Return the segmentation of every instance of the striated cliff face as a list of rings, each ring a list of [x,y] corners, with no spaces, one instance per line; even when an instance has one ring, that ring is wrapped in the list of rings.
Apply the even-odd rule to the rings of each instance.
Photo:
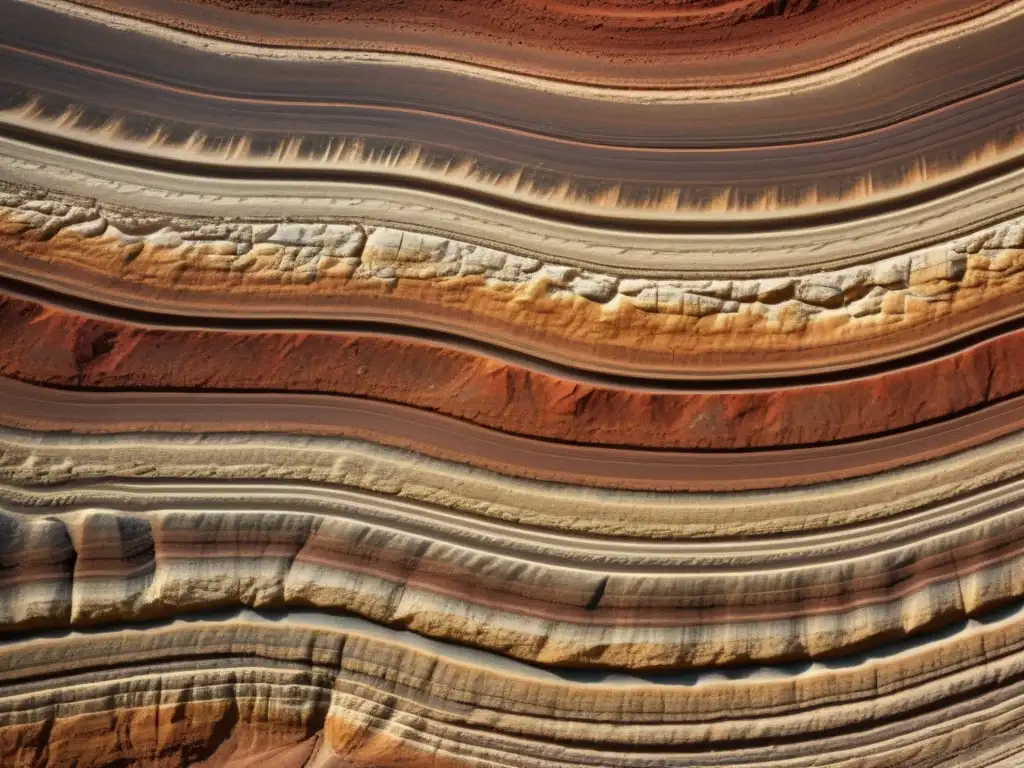
[[[1018,596],[1021,552],[1017,509],[1006,501],[983,523],[944,531],[939,522],[954,512],[995,500],[991,493],[975,494],[941,506],[919,527],[889,525],[886,557],[866,558],[877,540],[851,540],[830,548],[811,534],[802,536],[799,556],[780,554],[762,540],[749,553],[699,557],[670,544],[653,556],[628,547],[567,540],[546,547],[538,537],[513,539],[514,527],[500,526],[472,537],[466,527],[433,533],[411,529],[417,516],[432,511],[413,504],[375,508],[372,495],[316,496],[278,485],[263,490],[262,502],[274,501],[274,513],[232,509],[224,492],[168,488],[159,506],[141,513],[123,510],[121,503],[139,503],[142,488],[99,490],[84,510],[34,519],[12,514],[4,516],[5,558],[15,564],[5,587],[4,625],[11,631],[65,627],[80,628],[157,619],[224,608],[317,608],[327,613],[359,616],[379,624],[536,663],[629,670],[714,668],[739,663],[779,663],[856,656],[861,649],[975,617]],[[43,509],[69,502],[51,491],[29,497]],[[109,506],[94,506],[96,498],[110,498]]]
[[[0,0],[0,431],[0,767],[215,766],[274,768],[1014,768],[1024,760],[1024,175],[1020,147],[1022,2],[633,2],[231,2],[227,0]]]

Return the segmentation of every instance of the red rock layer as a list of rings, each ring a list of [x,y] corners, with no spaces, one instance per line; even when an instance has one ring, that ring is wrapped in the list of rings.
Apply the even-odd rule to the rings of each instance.
[[[1024,331],[1010,332],[946,357],[871,377],[802,387],[724,392],[654,392],[578,383],[494,359],[415,340],[367,335],[273,332],[239,332],[154,328],[83,316],[12,296],[0,298],[0,375],[29,382],[65,387],[152,389],[260,390],[346,394],[414,406],[514,434],[570,442],[658,448],[722,450],[818,444],[886,433],[942,419],[1024,392]]]
[[[320,733],[310,733],[304,724],[276,716],[280,712],[246,712],[241,722],[238,703],[229,699],[160,707],[121,707],[99,712],[0,728],[0,755],[4,755],[4,765],[16,768],[45,765],[74,767],[119,765],[169,768],[183,765],[225,768],[300,768],[306,764],[321,739]]]
[[[623,81],[633,86],[690,83],[719,84],[773,80],[834,66],[882,48],[898,40],[961,21],[1005,4],[1005,0],[714,0],[567,0],[559,3],[542,0],[429,0],[319,0],[313,3],[276,0],[150,0],[128,4],[121,0],[82,0],[86,3],[212,35],[256,42],[403,51],[472,60],[499,67],[571,79]]]

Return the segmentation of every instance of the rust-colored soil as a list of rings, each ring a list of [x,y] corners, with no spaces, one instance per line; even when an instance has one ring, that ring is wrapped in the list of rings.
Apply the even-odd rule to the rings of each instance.
[[[25,381],[65,387],[214,389],[338,393],[410,405],[512,433],[561,441],[659,448],[720,450],[814,444],[879,434],[941,419],[1024,391],[1024,368],[1020,364],[1024,331],[1010,332],[951,356],[867,378],[794,388],[717,392],[650,392],[578,383],[472,353],[399,337],[321,333],[239,332],[151,328],[86,317],[8,295],[0,303],[0,374]]]

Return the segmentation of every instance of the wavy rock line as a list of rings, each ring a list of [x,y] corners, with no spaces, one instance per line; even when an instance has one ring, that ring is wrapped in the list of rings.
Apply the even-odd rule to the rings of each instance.
[[[634,669],[723,665],[743,661],[774,663],[847,654],[981,613],[1024,595],[1020,574],[1024,543],[1013,533],[1021,524],[1021,492],[1002,489],[957,501],[952,514],[969,518],[965,525],[947,522],[940,533],[897,546],[890,529],[855,558],[838,558],[809,544],[799,549],[803,564],[782,566],[778,549],[730,574],[737,558],[720,544],[710,548],[721,564],[697,566],[697,558],[687,558],[691,574],[609,572],[605,557],[587,568],[557,552],[555,563],[541,560],[532,552],[513,557],[503,539],[484,539],[484,549],[446,541],[430,533],[404,533],[357,519],[372,513],[372,498],[357,507],[341,506],[333,518],[272,507],[260,512],[224,509],[199,497],[135,513],[98,506],[43,519],[0,511],[0,528],[6,531],[0,558],[7,566],[0,624],[7,629],[128,622],[231,605],[265,608],[310,606],[350,614],[457,643],[477,646],[535,663]],[[627,553],[617,568],[632,566]],[[235,491],[247,499],[245,485]]]
[[[151,478],[132,481],[80,481],[41,486],[1,485],[0,491],[6,511],[29,518],[110,509],[129,515],[145,515],[154,510],[194,511],[204,504],[228,514],[275,510],[327,520],[339,519],[393,531],[398,535],[429,537],[437,542],[594,572],[689,576],[709,567],[726,574],[740,574],[750,568],[809,566],[836,559],[855,559],[898,547],[912,547],[950,531],[965,529],[993,516],[1002,515],[1016,503],[1022,483],[1010,476],[997,485],[982,489],[972,486],[943,500],[917,508],[908,508],[891,518],[871,519],[817,529],[786,532],[784,523],[769,535],[736,537],[726,526],[714,538],[702,538],[697,532],[686,539],[667,540],[561,532],[494,520],[433,504],[396,499],[385,494],[344,488],[327,483],[274,482],[243,479],[168,481]],[[697,521],[699,513],[680,504],[678,495],[661,494],[662,508],[674,510],[681,520]],[[721,510],[750,499],[751,494],[708,497],[707,507]],[[586,490],[577,489],[581,499],[587,499]],[[896,476],[893,487],[903,488]]]
[[[1021,430],[947,457],[909,466],[905,461],[882,476],[820,484],[810,488],[736,494],[656,493],[588,488],[501,475],[360,440],[279,435],[161,434],[75,435],[0,429],[0,481],[28,487],[110,479],[151,479],[309,482],[373,492],[392,499],[416,502],[517,525],[546,528],[571,533],[663,539],[766,535],[810,531],[896,519],[974,491],[1014,481],[1024,473]],[[758,456],[753,463],[762,465],[767,459]]]
[[[317,223],[359,223],[439,236],[543,261],[626,278],[717,279],[779,276],[834,271],[942,244],[1024,215],[1019,189],[1024,180],[1024,172],[1009,172],[991,180],[900,211],[830,225],[827,233],[820,228],[719,233],[646,231],[634,226],[625,231],[530,217],[506,209],[395,186],[310,180],[225,179],[194,174],[187,176],[131,165],[116,164],[0,136],[0,173],[5,192],[22,187],[35,188],[43,199],[86,208],[97,206],[120,221],[139,217],[151,222],[248,219],[266,224],[284,220]]]
[[[727,160],[729,180],[702,179],[693,187],[682,188],[655,180],[627,182],[609,180],[637,175],[637,168],[660,168],[662,164],[640,163],[631,155],[619,156],[620,168],[608,171],[609,176],[591,175],[596,161],[584,147],[573,162],[590,172],[542,168],[536,160],[515,163],[493,154],[411,141],[399,136],[377,139],[354,134],[306,135],[255,132],[181,123],[156,125],[153,118],[133,119],[129,113],[97,115],[95,110],[61,96],[23,92],[21,99],[0,112],[0,122],[8,132],[25,132],[48,144],[73,142],[93,153],[136,161],[157,160],[164,165],[192,166],[200,172],[270,177],[310,175],[404,185],[541,213],[595,222],[700,222],[734,226],[743,222],[816,219],[821,223],[878,210],[884,211],[942,194],[1018,167],[1024,154],[1015,118],[1008,116],[975,131],[970,126],[976,112],[964,113],[957,122],[939,119],[944,129],[958,134],[917,154],[909,150],[895,156],[888,142],[863,151],[888,155],[871,164],[818,176],[804,169],[803,177],[780,186],[776,180],[784,168],[802,168],[815,157],[828,164],[834,149],[808,145],[799,157],[783,156],[788,150],[764,150],[774,156],[742,169],[749,157],[736,155]],[[751,182],[751,166],[766,171],[771,162],[780,172],[764,183]],[[567,146],[546,150],[552,158],[569,156]],[[689,176],[697,172],[680,167],[673,176]],[[709,158],[694,155],[684,162],[700,163]],[[1020,85],[1004,86],[1016,93]]]
[[[592,356],[629,362],[627,351],[641,346],[650,371],[660,357],[692,365],[691,356],[734,354],[753,361],[761,354],[797,349],[806,366],[808,349],[820,349],[828,362],[845,359],[843,350],[854,346],[862,356],[885,347],[864,347],[865,340],[906,333],[919,342],[933,324],[948,338],[967,317],[997,318],[1016,311],[1024,284],[1024,231],[1018,218],[950,242],[844,270],[750,280],[654,280],[579,269],[432,235],[358,224],[166,219],[149,214],[85,206],[25,189],[9,188],[0,199],[0,244],[31,257],[27,267],[44,282],[54,265],[86,270],[82,285],[115,275],[119,284],[173,292],[175,304],[190,296],[212,307],[234,295],[261,297],[278,312],[319,299],[324,316],[374,311],[392,317],[403,310],[413,323],[422,314],[450,316],[448,327],[465,333],[487,321],[507,340],[521,334],[551,347],[554,338],[596,346]]]
[[[21,768],[191,764],[240,768],[614,768],[1015,768],[1024,755],[1024,214],[1022,0],[773,3],[757,0],[659,1],[638,13],[632,0],[515,0],[489,11],[504,44],[559,18],[563,43],[540,31],[512,73],[479,65],[509,62],[479,37],[479,0],[412,9],[407,0],[347,2],[344,49],[297,50],[305,13],[324,21],[312,44],[337,44],[334,6],[282,12],[276,40],[259,40],[271,0],[140,0],[133,14],[110,13],[122,0],[0,0],[0,246],[0,763]],[[193,34],[228,18],[220,34],[276,44],[262,47]],[[664,40],[622,57],[632,40]],[[410,29],[378,24],[404,12]]]
[[[1011,2],[973,2],[965,13],[964,3],[955,3],[943,13],[931,7],[905,27],[888,21],[878,25],[855,45],[835,47],[818,46],[819,59],[798,63],[797,56],[810,39],[829,35],[819,27],[811,37],[796,35],[773,56],[765,51],[763,23],[757,30],[756,63],[723,52],[729,36],[715,35],[713,53],[692,57],[697,41],[692,33],[673,29],[673,45],[685,40],[685,47],[672,50],[670,67],[650,67],[652,50],[666,51],[666,42],[632,51],[623,68],[606,59],[594,67],[595,41],[565,57],[524,57],[521,45],[514,60],[507,56],[507,38],[482,51],[434,33],[430,45],[409,35],[402,45],[403,30],[388,21],[386,37],[375,41],[357,38],[366,28],[352,22],[337,28],[321,16],[315,23],[297,21],[288,14],[295,9],[279,5],[273,8],[273,24],[246,4],[247,17],[214,11],[217,24],[211,23],[210,9],[224,3],[210,3],[198,14],[196,4],[178,3],[173,6],[126,4],[112,0],[89,0],[73,3],[56,0],[31,0],[35,5],[100,21],[106,25],[140,30],[152,36],[243,55],[297,58],[373,56],[536,88],[594,93],[605,99],[642,100],[661,98],[674,100],[728,97],[730,91],[765,96],[818,87],[880,67],[921,50],[982,31],[1019,13],[1019,4]],[[763,14],[760,18],[794,21],[806,14]],[[859,27],[846,19],[827,31],[849,32]],[[444,9],[434,19],[452,20],[452,9]],[[606,24],[589,22],[591,36]],[[395,10],[407,25],[409,9]],[[748,21],[757,13],[740,14],[738,19]],[[666,28],[663,17],[651,29]],[[552,32],[565,24],[554,23],[547,30]],[[680,13],[677,20],[695,15]],[[482,32],[479,20],[474,32]]]
[[[15,380],[64,388],[269,391],[292,394],[293,405],[301,411],[303,396],[312,393],[350,396],[406,406],[511,434],[572,444],[684,450],[725,450],[806,446],[883,435],[948,419],[1012,398],[1024,391],[1024,371],[1016,364],[1024,331],[1011,331],[950,355],[867,378],[798,387],[758,390],[666,392],[624,389],[608,385],[583,384],[488,357],[415,340],[347,334],[202,330],[175,330],[89,317],[11,294],[0,294],[0,373]],[[329,398],[307,402],[329,409]],[[338,405],[352,409],[352,401]]]
[[[837,668],[819,666],[770,674],[758,667],[729,676],[579,681],[571,673],[557,676],[443,644],[428,644],[351,619],[329,619],[307,614],[241,614],[207,622],[198,617],[164,626],[26,640],[4,644],[0,740],[33,758],[54,730],[72,733],[98,715],[110,722],[112,706],[121,709],[113,733],[139,729],[139,748],[145,750],[153,737],[144,737],[142,713],[188,701],[237,706],[235,717],[245,724],[254,720],[289,745],[324,728],[324,743],[358,764],[378,764],[380,740],[412,757],[437,767],[437,750],[455,765],[511,764],[510,755],[538,766],[814,765],[829,754],[836,766],[950,765],[949,756],[970,747],[996,748],[1001,738],[1019,729],[1021,665],[1018,610],[986,623],[973,622],[923,645],[893,648],[886,654]],[[71,685],[56,689],[45,678],[59,668]],[[808,737],[816,737],[814,754],[808,754]],[[205,727],[191,737],[205,741]],[[87,742],[71,750],[97,748]],[[950,660],[937,668],[936,657]]]

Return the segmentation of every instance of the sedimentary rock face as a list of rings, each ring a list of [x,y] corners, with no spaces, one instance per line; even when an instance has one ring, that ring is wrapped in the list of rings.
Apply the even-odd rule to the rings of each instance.
[[[319,2],[204,0],[0,0],[0,767],[199,766],[288,768],[615,768],[1014,768],[1024,763],[1024,173],[1021,137],[1024,3],[998,0],[770,0]]]

